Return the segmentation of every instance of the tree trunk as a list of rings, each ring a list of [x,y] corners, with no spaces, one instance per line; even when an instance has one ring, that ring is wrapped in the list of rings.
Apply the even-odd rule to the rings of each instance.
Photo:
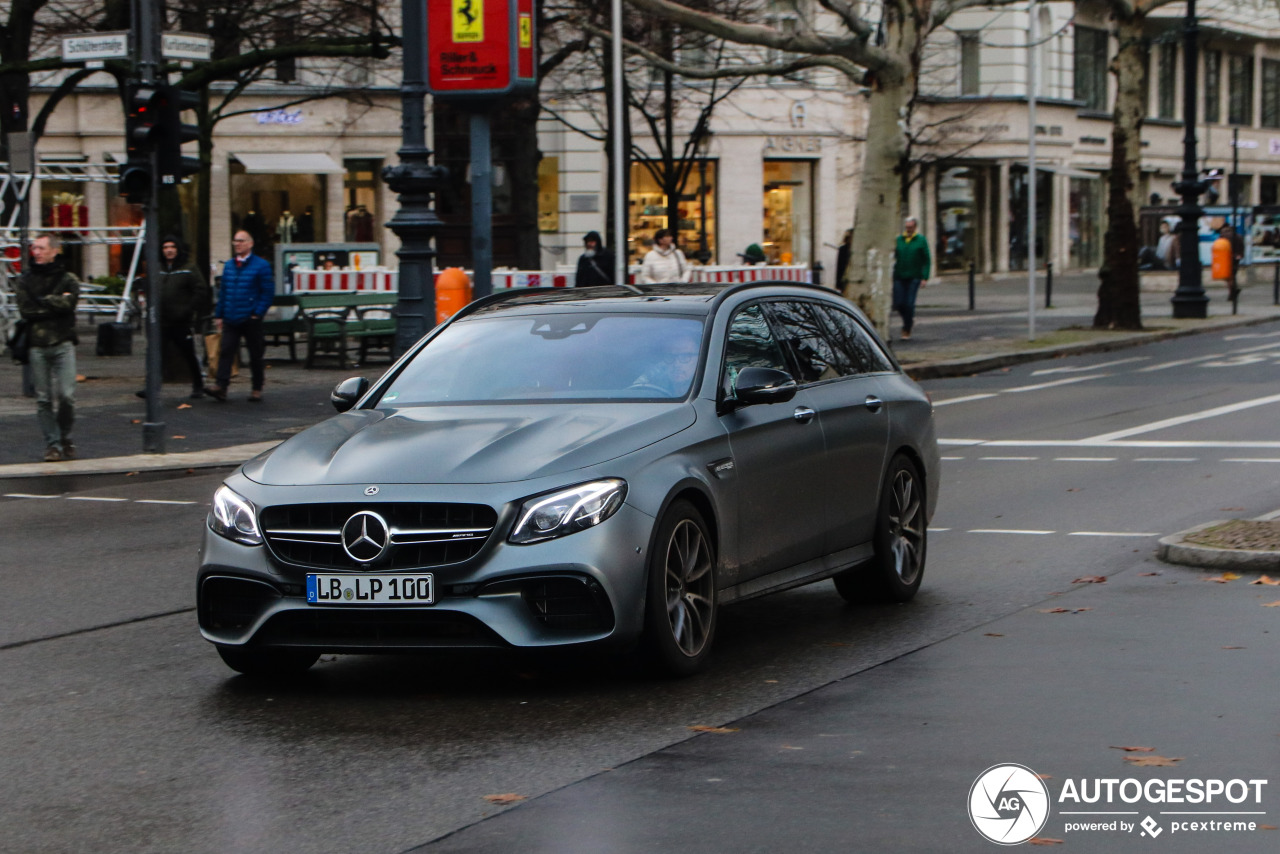
[[[864,144],[860,189],[856,204],[850,262],[841,285],[842,293],[864,312],[885,339],[889,338],[894,246],[901,223],[903,184],[905,176],[907,145],[906,121],[915,91],[921,35],[915,20],[897,20],[895,15],[887,14],[885,24],[886,46],[906,59],[900,67],[888,67],[871,75],[866,140]]]
[[[538,144],[538,124],[541,102],[536,92],[531,95],[518,98],[510,106],[515,126],[517,140],[521,141],[512,155],[512,200],[515,225],[515,255],[519,269],[537,270],[542,267],[539,235],[538,212],[539,187],[538,182],[539,165],[543,155]]]
[[[201,90],[201,100],[197,110],[197,125],[200,129],[200,137],[198,141],[198,155],[201,165],[201,172],[195,177],[197,182],[196,199],[196,222],[191,238],[191,257],[196,260],[197,268],[203,276],[208,276],[212,252],[210,244],[211,212],[211,180],[213,156],[213,125],[210,119],[208,87]]]
[[[1108,180],[1108,226],[1104,238],[1104,260],[1099,272],[1098,306],[1093,328],[1137,330],[1142,328],[1140,302],[1138,259],[1139,242],[1136,215],[1140,201],[1137,197],[1141,151],[1141,133],[1145,109],[1143,93],[1147,90],[1146,62],[1149,49],[1143,37],[1144,14],[1139,13],[1130,18],[1116,17],[1116,32],[1120,47],[1110,69],[1117,79],[1118,89],[1114,112],[1111,168]]]

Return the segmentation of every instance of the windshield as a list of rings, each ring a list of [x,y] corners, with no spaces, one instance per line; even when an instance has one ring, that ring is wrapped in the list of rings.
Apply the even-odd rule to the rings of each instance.
[[[377,408],[392,408],[410,405],[520,401],[645,401],[682,399],[687,395],[698,366],[703,318],[672,315],[580,313],[491,317],[459,321],[443,331],[410,362],[381,397]]]

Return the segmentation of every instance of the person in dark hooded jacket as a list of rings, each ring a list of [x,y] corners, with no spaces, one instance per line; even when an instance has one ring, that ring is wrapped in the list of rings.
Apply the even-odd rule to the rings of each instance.
[[[614,255],[604,245],[600,234],[594,230],[585,235],[584,240],[585,250],[578,260],[575,287],[611,285],[615,284],[615,262]]]
[[[180,238],[169,236],[164,239],[161,246],[160,290],[161,340],[171,342],[186,363],[192,379],[192,399],[205,396],[203,372],[193,338],[193,330],[212,310],[211,291],[206,281],[194,264],[188,261],[186,249]]]

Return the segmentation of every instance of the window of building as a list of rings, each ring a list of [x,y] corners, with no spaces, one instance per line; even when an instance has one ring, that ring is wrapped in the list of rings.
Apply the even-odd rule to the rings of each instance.
[[[1228,78],[1229,91],[1227,120],[1229,124],[1248,126],[1253,124],[1254,63],[1252,56],[1238,55],[1229,55]]]
[[[1205,101],[1204,105],[1206,122],[1215,123],[1221,121],[1221,77],[1222,55],[1221,51],[1208,49],[1205,53],[1205,72],[1204,83]]]
[[[1108,32],[1104,30],[1077,26],[1074,32],[1075,51],[1074,94],[1075,99],[1082,102],[1086,109],[1105,110],[1107,106]]]
[[[375,242],[379,217],[377,201],[380,184],[378,177],[381,169],[381,161],[373,159],[346,159],[344,163],[346,173],[344,179],[344,237],[349,242]],[[300,238],[296,242],[309,242]]]
[[[765,18],[767,24],[787,36],[794,35],[800,28],[800,15],[798,7],[801,0],[770,0]],[[766,53],[768,63],[783,62],[792,58],[792,55],[770,47]],[[773,79],[781,81],[801,82],[807,79],[809,75],[808,69],[804,69]]]
[[[1077,268],[1096,267],[1101,261],[1102,239],[1105,228],[1103,197],[1103,181],[1099,179],[1071,177],[1069,189],[1069,257],[1071,266]]]
[[[1174,119],[1176,108],[1176,73],[1177,45],[1172,43],[1159,45],[1157,84],[1158,88],[1157,107],[1157,117],[1165,119]]]
[[[981,45],[979,33],[958,33],[958,41],[960,80],[959,95],[978,95],[980,91],[980,53]]]
[[[763,248],[771,264],[809,264],[813,261],[814,223],[813,161],[799,161],[765,160],[764,164],[763,225]]]
[[[539,161],[538,172],[538,230],[543,233],[557,233],[560,229],[560,186],[559,157],[545,156]]]
[[[1263,59],[1261,73],[1262,94],[1261,123],[1263,127],[1274,128],[1280,128],[1280,61]]]
[[[284,174],[264,172],[251,172],[238,161],[230,163],[230,205],[233,230],[245,230],[254,237],[254,253],[266,259],[274,258],[274,246],[278,243],[324,242],[326,238],[325,227],[325,205],[328,174]]]
[[[978,234],[978,213],[981,178],[977,166],[962,166],[939,171],[936,186],[936,242],[934,254],[935,265],[939,271],[966,270],[970,261],[977,261],[980,241]]]
[[[1260,182],[1260,195],[1259,204],[1265,206],[1274,206],[1280,204],[1280,176],[1270,175],[1262,175]]]
[[[652,245],[654,232],[669,227],[676,233],[676,244],[692,261],[703,251],[704,234],[708,263],[714,263],[716,256],[716,196],[718,165],[716,160],[704,160],[697,163],[691,168],[683,191],[677,201],[677,223],[669,222],[667,198],[657,180],[643,163],[632,163],[630,179],[628,252],[629,263],[639,263]]]
[[[1253,176],[1249,174],[1234,174],[1229,176],[1226,203],[1235,206],[1252,206],[1252,190]]]

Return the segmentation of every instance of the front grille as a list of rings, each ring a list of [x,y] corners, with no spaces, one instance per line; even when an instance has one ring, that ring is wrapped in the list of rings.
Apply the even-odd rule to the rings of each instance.
[[[273,602],[282,598],[280,592],[266,583],[239,578],[213,577],[205,580],[201,588],[199,619],[202,626],[208,630],[242,631],[250,626]]]
[[[486,505],[441,503],[385,503],[381,504],[324,504],[290,505],[265,508],[260,516],[266,542],[275,556],[283,562],[304,567],[334,569],[367,569],[368,565],[355,561],[346,554],[341,543],[341,527],[354,514],[362,510],[377,512],[391,526],[391,544],[386,558],[379,563],[378,569],[407,569],[436,567],[465,561],[480,551],[496,524],[498,514]]]
[[[332,648],[483,647],[501,647],[507,645],[474,617],[462,613],[429,609],[384,610],[378,609],[315,608],[304,611],[286,611],[273,616],[256,636],[257,642],[268,645],[328,646]]]

